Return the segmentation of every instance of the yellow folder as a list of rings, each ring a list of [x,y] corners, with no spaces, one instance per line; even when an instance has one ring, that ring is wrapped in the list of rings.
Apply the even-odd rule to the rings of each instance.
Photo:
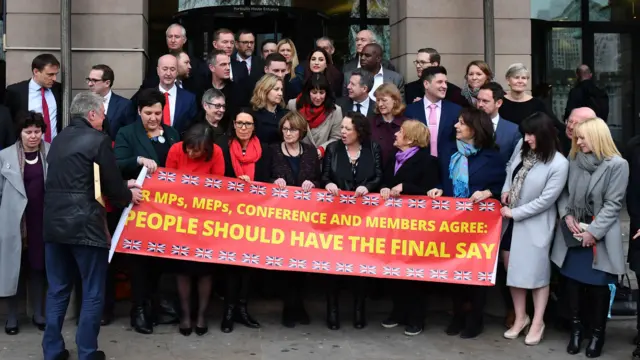
[[[105,204],[101,193],[100,170],[100,166],[97,163],[93,163],[94,175],[94,181],[95,197],[96,201],[98,201],[104,208]]]

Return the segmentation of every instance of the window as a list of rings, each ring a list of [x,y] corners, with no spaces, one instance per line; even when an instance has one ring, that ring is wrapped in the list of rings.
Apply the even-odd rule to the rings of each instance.
[[[569,92],[576,80],[575,70],[582,60],[582,31],[578,28],[553,28],[551,31],[547,62],[549,64],[547,77],[549,84],[553,85],[552,102],[552,109],[554,113],[559,119],[563,118]]]
[[[179,0],[178,5],[178,11],[182,11],[187,10],[204,7],[217,6],[223,6],[244,5],[244,0]]]
[[[581,0],[531,0],[531,17],[535,19],[554,21],[579,21],[581,12]]]
[[[640,12],[640,2],[629,0],[589,0],[589,20],[598,22],[603,21],[632,21],[637,19],[638,12]]]

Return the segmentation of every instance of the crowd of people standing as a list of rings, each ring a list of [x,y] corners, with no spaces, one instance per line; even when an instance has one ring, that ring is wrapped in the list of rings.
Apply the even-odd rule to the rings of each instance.
[[[32,78],[7,87],[6,118],[0,118],[0,224],[0,297],[6,298],[8,313],[4,332],[15,336],[20,330],[17,293],[28,283],[33,324],[44,332],[42,344],[46,360],[63,360],[70,357],[60,334],[73,285],[79,286],[82,299],[76,342],[80,359],[106,359],[97,344],[99,329],[114,319],[115,266],[125,265],[132,285],[130,324],[137,333],[152,334],[160,324],[177,324],[181,335],[205,335],[209,330],[206,314],[214,288],[214,274],[223,279],[221,332],[232,333],[235,323],[258,329],[261,325],[249,312],[250,291],[257,271],[247,268],[170,260],[154,257],[117,255],[111,265],[107,261],[109,242],[124,206],[143,200],[135,179],[144,166],[152,173],[163,168],[311,189],[318,188],[336,195],[345,190],[359,196],[377,192],[385,199],[406,195],[448,196],[478,202],[493,198],[502,202],[503,226],[500,247],[502,277],[498,277],[507,307],[505,339],[516,339],[525,331],[525,344],[533,346],[542,340],[552,277],[561,278],[560,299],[568,308],[570,331],[567,353],[579,353],[586,339],[586,357],[599,357],[604,346],[611,285],[626,271],[619,217],[626,196],[634,234],[639,231],[638,191],[630,186],[640,171],[638,140],[621,157],[606,123],[589,107],[572,108],[565,119],[557,119],[540,100],[527,94],[530,75],[525,65],[515,63],[504,70],[508,91],[496,82],[494,70],[481,60],[469,62],[461,88],[451,83],[439,53],[433,48],[420,49],[414,62],[419,80],[405,84],[404,75],[397,73],[371,31],[363,30],[357,36],[355,57],[339,70],[333,61],[333,40],[321,37],[304,61],[291,40],[265,41],[258,52],[253,32],[218,29],[213,36],[213,50],[204,61],[185,52],[186,31],[175,23],[166,30],[168,51],[151,66],[139,91],[129,100],[112,92],[116,74],[107,64],[97,64],[87,71],[88,90],[73,99],[70,125],[62,129],[60,84],[56,80],[61,63],[51,54],[39,54],[32,62]],[[406,336],[417,336],[424,330],[429,283],[399,280],[392,283],[393,307],[381,326],[391,328],[403,325]],[[453,315],[445,331],[450,336],[473,339],[483,332],[487,287],[449,285]],[[326,276],[326,325],[333,330],[341,328],[340,292],[347,287],[353,294],[353,326],[358,330],[367,327],[366,301],[372,278]],[[312,321],[304,306],[306,274],[284,272],[277,274],[283,302],[282,325],[292,327]],[[179,308],[158,287],[162,274],[175,274]],[[98,165],[105,205],[94,197],[94,164]],[[629,257],[632,269],[639,268],[640,248],[632,244]],[[527,297],[532,292],[534,316],[527,315]],[[633,355],[640,359],[640,345]]]

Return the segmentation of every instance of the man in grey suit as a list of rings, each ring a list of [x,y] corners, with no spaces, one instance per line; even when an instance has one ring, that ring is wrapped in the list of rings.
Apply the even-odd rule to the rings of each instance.
[[[391,70],[382,68],[382,47],[378,44],[368,44],[363,48],[360,59],[361,68],[373,74],[374,80],[373,86],[370,90],[369,95],[372,100],[375,100],[374,93],[378,86],[382,85],[384,83],[392,83],[397,86],[401,94],[401,96],[404,100],[404,80],[403,76]],[[345,74],[345,85],[343,88],[343,96],[348,95],[347,85],[351,76],[352,72],[350,72]]]
[[[376,35],[370,30],[361,30],[356,36],[356,54],[351,60],[344,64],[342,72],[347,73],[359,68],[360,68],[360,56],[363,49],[366,45],[373,43],[378,43]],[[394,71],[397,69],[387,60],[382,60],[382,66],[387,69]]]
[[[491,117],[495,134],[495,139],[500,149],[500,153],[507,162],[509,160],[515,149],[522,137],[518,125],[500,117],[499,110],[503,102],[505,92],[501,85],[495,82],[489,82],[481,87],[478,93],[476,106]]]
[[[373,86],[374,80],[373,75],[367,71],[362,69],[355,69],[347,81],[347,86],[348,96],[345,96],[336,100],[336,104],[341,107],[343,115],[351,111],[357,111],[369,118],[375,116],[376,102],[369,97],[370,90]]]

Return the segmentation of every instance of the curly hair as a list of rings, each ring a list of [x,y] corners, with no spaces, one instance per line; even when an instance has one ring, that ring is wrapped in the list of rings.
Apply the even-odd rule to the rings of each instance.
[[[283,80],[279,77],[275,75],[271,74],[265,74],[258,82],[255,87],[252,97],[250,102],[254,111],[267,107],[267,99],[269,92],[275,88],[279,82],[282,88],[284,88]],[[281,101],[280,106],[282,107],[284,106],[283,101]]]
[[[343,118],[350,118],[352,122],[355,131],[358,137],[358,139],[361,143],[367,141],[371,139],[371,132],[370,123],[368,119],[363,115],[359,112],[355,111],[349,111]]]
[[[40,128],[43,134],[46,132],[47,126],[41,113],[37,113],[33,111],[25,112],[27,111],[20,111],[16,117],[16,123],[17,125],[16,130],[17,138],[20,139],[22,131],[27,128],[34,126]]]

